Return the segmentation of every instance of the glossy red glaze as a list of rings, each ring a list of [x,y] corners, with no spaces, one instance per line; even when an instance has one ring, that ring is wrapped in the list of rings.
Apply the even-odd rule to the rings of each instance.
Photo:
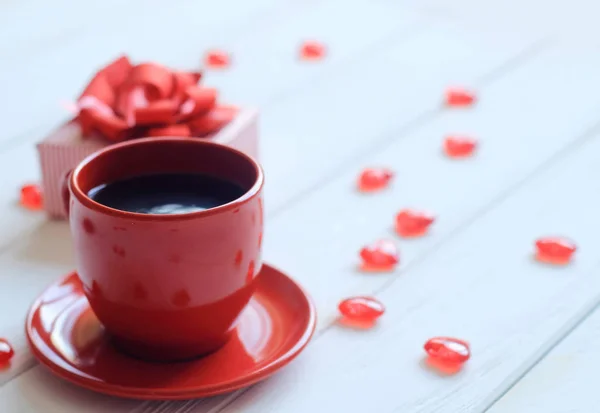
[[[207,52],[205,56],[205,65],[210,68],[221,69],[228,67],[230,65],[231,61],[229,54],[224,51],[218,50],[212,50]]]
[[[4,366],[4,365],[8,364],[14,355],[14,351],[12,347],[8,341],[6,339],[0,338],[0,367]]]
[[[477,146],[477,140],[466,136],[448,136],[444,142],[444,150],[447,156],[453,158],[462,158],[470,156],[473,154]]]
[[[449,88],[446,92],[446,105],[452,107],[461,107],[470,106],[474,104],[476,100],[476,97],[474,93],[468,90],[461,88]]]
[[[123,397],[142,399],[189,399],[209,396],[232,391],[252,384],[269,376],[288,363],[298,355],[310,340],[316,324],[316,316],[314,305],[302,289],[283,273],[264,264],[256,282],[256,290],[249,304],[242,313],[230,340],[219,350],[204,357],[186,362],[162,363],[149,362],[130,357],[116,350],[86,300],[83,287],[76,274],[72,274],[54,283],[34,303],[27,318],[26,331],[32,351],[39,361],[59,376],[76,384],[96,391]]]
[[[435,221],[435,217],[429,213],[407,209],[400,211],[396,216],[395,229],[398,235],[407,238],[418,237],[423,235],[427,232],[430,225]]]
[[[385,308],[382,303],[372,297],[354,297],[343,300],[339,305],[338,308],[343,317],[356,321],[367,322],[372,322],[381,316],[385,312]]]
[[[359,255],[360,255],[362,261],[361,268],[364,271],[380,272],[393,271],[399,262],[399,252],[394,242],[390,240],[379,240],[371,244],[362,248]]]
[[[468,343],[459,339],[448,337],[435,337],[427,341],[423,347],[426,352],[435,362],[434,364],[453,366],[466,362],[471,357],[470,347]]]
[[[545,237],[537,240],[535,244],[536,246],[536,258],[538,261],[557,265],[564,265],[570,262],[574,253],[575,253],[577,248],[574,242],[568,239],[561,237]]]
[[[43,198],[42,191],[39,185],[35,184],[27,184],[22,186],[20,193],[20,204],[24,207],[28,209],[35,210],[39,210],[43,208]]]
[[[300,51],[300,55],[301,59],[310,61],[319,60],[325,56],[326,52],[326,47],[322,43],[315,41],[307,41],[302,44]]]
[[[393,171],[386,168],[366,168],[360,173],[358,180],[358,187],[359,191],[364,192],[371,192],[380,190],[388,186],[394,174]]]
[[[261,224],[251,217],[258,213],[263,184],[263,174],[259,165],[250,157],[232,148],[198,139],[180,138],[148,138],[112,145],[85,159],[72,173],[69,182],[71,194],[69,217],[75,246],[78,271],[91,307],[113,337],[117,345],[125,351],[143,358],[162,360],[185,359],[211,352],[225,344],[239,315],[250,299],[255,289],[255,278],[247,274],[250,263],[256,275],[261,269],[261,255],[257,240],[262,231]],[[211,174],[236,182],[248,191],[239,199],[212,209],[187,214],[163,215],[133,213],[113,209],[95,202],[87,196],[88,191],[98,185],[137,175],[163,172],[187,172]],[[240,265],[234,265],[240,250],[242,254]]]

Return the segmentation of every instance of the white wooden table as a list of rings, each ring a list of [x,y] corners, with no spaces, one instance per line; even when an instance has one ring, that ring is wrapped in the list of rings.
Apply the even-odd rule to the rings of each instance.
[[[307,412],[382,413],[470,412],[515,413],[588,413],[597,411],[600,399],[593,383],[600,364],[600,288],[598,242],[600,231],[600,52],[599,3],[592,0],[218,0],[127,1],[9,0],[0,3],[0,163],[2,170],[0,229],[0,333],[17,347],[11,369],[0,372],[0,412],[94,412],[303,413]],[[15,203],[20,185],[39,176],[34,143],[67,117],[58,102],[74,98],[97,67],[125,51],[137,60],[157,60],[176,67],[197,68],[203,51],[214,46],[232,51],[235,61],[230,71],[206,74],[206,83],[220,88],[224,101],[260,107],[262,119],[261,154],[267,175],[266,260],[286,270],[312,293],[321,316],[314,341],[297,360],[268,381],[229,395],[179,403],[123,400],[86,391],[55,378],[34,361],[25,344],[22,324],[29,304],[46,285],[74,267],[67,223],[47,221],[43,214],[26,212]],[[440,217],[427,238],[400,242],[402,264],[393,275],[364,276],[353,271],[358,249],[367,242],[392,235],[392,216],[403,206],[430,209]],[[474,356],[460,375],[440,377],[422,365],[422,343],[435,335],[451,335],[469,340]],[[386,304],[388,311],[374,330],[358,332],[334,325],[338,300],[356,294],[374,294]],[[530,255],[534,239],[546,234],[565,234],[581,246],[574,264],[558,270],[535,264]],[[360,197],[353,190],[358,171],[368,165],[390,165],[398,172],[392,189],[373,197]],[[475,158],[461,162],[448,161],[440,153],[442,136],[447,133],[471,133],[481,138],[481,150]],[[445,87],[456,84],[476,87],[482,100],[472,111],[446,111],[439,106]],[[299,43],[307,37],[324,41],[331,51],[326,61],[300,65],[294,57]]]

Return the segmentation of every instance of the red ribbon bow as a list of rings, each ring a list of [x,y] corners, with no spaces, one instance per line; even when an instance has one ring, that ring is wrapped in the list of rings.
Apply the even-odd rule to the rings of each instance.
[[[191,136],[202,137],[216,132],[233,119],[236,113],[236,108],[229,106],[216,105],[217,93],[215,89],[198,86],[202,73],[172,71],[161,65],[154,63],[144,63],[133,66],[127,57],[123,56],[103,68],[94,76],[81,95],[77,103],[79,113],[77,119],[85,136],[94,130],[114,142],[142,136]]]

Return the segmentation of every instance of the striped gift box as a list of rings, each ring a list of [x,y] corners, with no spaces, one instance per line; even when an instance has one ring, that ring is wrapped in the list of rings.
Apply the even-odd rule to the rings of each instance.
[[[76,122],[69,122],[58,129],[37,145],[42,175],[42,185],[44,193],[44,208],[50,217],[56,219],[66,219],[66,214],[63,204],[61,192],[62,181],[68,172],[74,168],[87,156],[109,144],[104,140],[98,137],[84,137],[79,126]],[[239,112],[235,119],[215,135],[204,139],[210,139],[216,142],[233,147],[258,159],[258,112],[253,109],[244,109]]]

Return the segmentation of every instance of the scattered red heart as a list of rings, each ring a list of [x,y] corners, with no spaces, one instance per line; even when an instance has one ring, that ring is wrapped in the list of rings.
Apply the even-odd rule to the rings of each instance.
[[[471,353],[469,344],[462,340],[449,337],[435,337],[428,340],[424,345],[424,349],[428,355],[430,357],[435,360],[436,364],[437,364],[449,367],[454,367],[458,365],[461,365],[470,359]]]
[[[467,157],[472,155],[477,147],[477,140],[466,136],[448,136],[444,142],[444,150],[447,156],[453,158],[462,158]]]
[[[399,252],[394,242],[390,240],[379,240],[362,248],[360,252],[360,256],[362,261],[361,266],[361,270],[369,272],[382,272],[393,271],[399,262]]]
[[[215,50],[217,49],[208,51],[205,55],[204,62],[206,67],[214,69],[223,69],[229,67],[231,64],[231,59],[230,55],[226,52],[221,50]]]
[[[317,41],[305,41],[302,45],[300,51],[300,57],[302,60],[313,61],[323,59],[326,53],[326,47],[321,43]]]
[[[8,341],[6,339],[0,338],[0,366],[3,366],[8,364],[14,355],[14,351],[12,347]]]
[[[338,306],[339,310],[343,317],[347,318],[353,321],[366,322],[372,322],[379,318],[385,312],[385,308],[382,303],[372,297],[366,297],[363,296],[359,297],[354,297],[343,300]]]
[[[42,191],[39,185],[35,184],[27,184],[22,186],[20,193],[20,204],[24,207],[28,209],[35,210],[39,210],[43,208],[43,196]]]
[[[474,93],[468,90],[463,88],[454,87],[447,89],[446,94],[446,105],[450,107],[465,107],[473,105],[476,101],[476,97]]]
[[[372,192],[380,190],[385,188],[388,186],[394,175],[393,171],[387,168],[366,168],[360,173],[358,180],[358,187],[359,191],[364,192]]]
[[[536,241],[536,259],[541,262],[558,265],[564,265],[569,263],[577,249],[575,243],[563,237],[544,237],[546,238],[541,238]]]
[[[407,209],[403,209],[396,216],[395,229],[397,234],[405,238],[409,238],[423,236],[428,230],[430,226],[435,220],[434,216],[426,212]]]

